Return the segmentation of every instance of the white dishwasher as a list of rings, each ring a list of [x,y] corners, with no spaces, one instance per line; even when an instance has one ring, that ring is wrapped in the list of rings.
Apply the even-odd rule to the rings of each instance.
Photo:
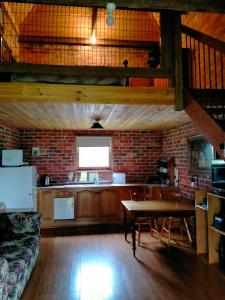
[[[74,197],[60,197],[62,198],[56,197],[58,198],[54,198],[54,220],[73,219],[74,219],[75,212],[74,211]]]

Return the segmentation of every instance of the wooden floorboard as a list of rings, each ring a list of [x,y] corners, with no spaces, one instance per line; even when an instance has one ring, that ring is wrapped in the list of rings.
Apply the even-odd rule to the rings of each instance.
[[[133,258],[131,249],[130,236],[127,237],[129,241],[125,243],[123,234],[119,233],[109,234],[83,235],[56,237],[41,237],[41,249],[39,259],[21,299],[26,300],[121,300],[160,300],[164,299],[171,300],[205,300],[224,299],[225,291],[225,276],[214,267],[209,265],[195,254],[194,250],[184,243],[180,246],[175,244],[168,247],[166,243],[160,243],[158,239],[151,238],[147,233],[143,233],[141,247],[137,247],[136,255],[137,259]]]

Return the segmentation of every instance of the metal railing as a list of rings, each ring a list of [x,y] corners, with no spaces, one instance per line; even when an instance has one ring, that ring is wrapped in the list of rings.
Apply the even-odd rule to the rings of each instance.
[[[192,89],[225,89],[225,43],[202,33],[185,26],[182,26],[182,47],[188,49],[189,80],[188,87]]]
[[[186,56],[183,64],[188,67],[183,71],[189,73],[185,75],[186,80],[185,85],[190,89],[195,98],[205,110],[222,128],[225,128],[225,43],[188,27],[182,26],[182,46],[185,50],[184,53]]]

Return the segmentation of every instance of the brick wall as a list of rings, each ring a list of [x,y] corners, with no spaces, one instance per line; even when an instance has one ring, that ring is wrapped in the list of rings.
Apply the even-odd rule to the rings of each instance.
[[[168,130],[163,130],[163,156],[168,157],[174,156],[175,162],[177,168],[179,172],[179,188],[183,196],[193,199],[194,197],[194,193],[195,189],[191,187],[191,177],[188,171],[188,149],[187,138],[202,133],[191,123],[187,123],[177,128],[173,128]],[[199,188],[204,188],[209,189],[211,186],[211,176],[207,175],[198,176],[198,180]]]
[[[20,138],[20,132],[16,128],[12,128],[2,125],[0,125],[0,149],[10,149],[17,148],[19,144]]]
[[[52,180],[59,182],[64,182],[68,180],[68,173],[72,171],[76,172],[76,159],[75,136],[79,134],[94,135],[112,135],[113,139],[113,171],[118,172],[126,172],[127,181],[132,182],[144,182],[148,175],[155,173],[157,165],[157,161],[162,151],[162,142],[161,133],[157,132],[143,131],[85,131],[60,130],[21,130],[21,147],[25,150],[24,152],[25,160],[38,167],[38,173],[41,175],[48,174]],[[40,147],[40,156],[35,157],[31,155],[32,147]]]
[[[0,124],[0,149],[12,149],[17,148],[19,147],[20,137],[20,133],[17,129],[8,127]],[[0,150],[0,163],[2,160],[2,154]]]
[[[0,125],[0,149],[9,148],[7,149],[19,148],[24,149],[24,160],[38,167],[38,172],[40,175],[49,174],[53,180],[60,182],[64,182],[68,180],[68,173],[72,171],[76,172],[76,159],[75,136],[80,134],[93,135],[112,135],[113,139],[113,171],[126,173],[128,182],[144,182],[147,176],[155,174],[157,169],[157,161],[161,156],[166,157],[174,157],[177,168],[179,172],[179,187],[182,194],[186,197],[193,198],[195,189],[191,187],[191,177],[188,173],[188,151],[187,138],[201,132],[191,123],[187,123],[179,127],[166,130],[161,132],[141,131],[83,131],[61,130],[19,130]],[[211,178],[207,175],[198,176],[199,188],[211,188]],[[36,157],[31,155],[32,147],[40,147],[40,156]]]

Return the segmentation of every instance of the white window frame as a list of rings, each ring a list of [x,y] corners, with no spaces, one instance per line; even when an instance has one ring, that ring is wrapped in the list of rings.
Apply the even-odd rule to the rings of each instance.
[[[77,169],[82,170],[111,170],[112,168],[112,163],[113,159],[112,154],[112,136],[98,136],[86,135],[84,136],[77,136],[76,139],[77,159]],[[79,164],[79,147],[109,147],[109,166],[101,167],[80,167]]]

